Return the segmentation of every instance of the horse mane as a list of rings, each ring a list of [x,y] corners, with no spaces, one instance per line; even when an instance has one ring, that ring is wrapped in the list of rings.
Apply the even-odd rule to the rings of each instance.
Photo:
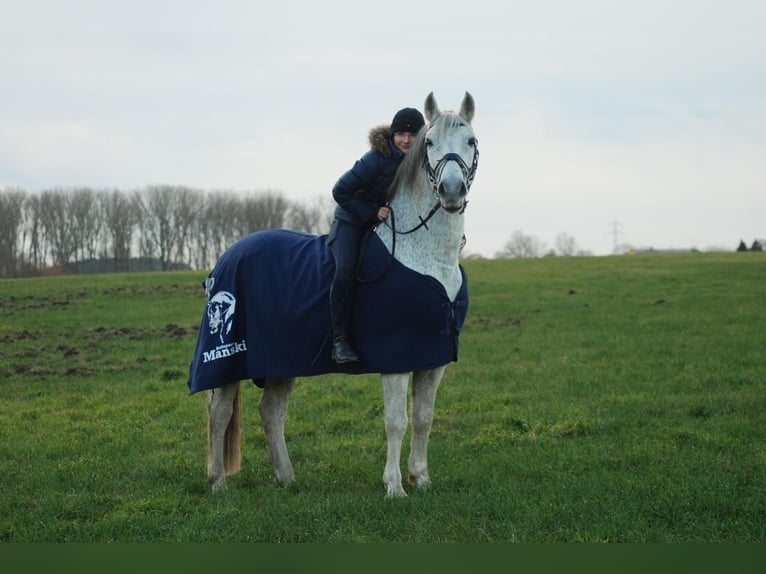
[[[388,202],[392,201],[403,187],[413,187],[420,170],[423,166],[426,149],[426,136],[428,132],[432,127],[437,126],[448,128],[453,128],[457,127],[462,123],[469,123],[458,114],[453,112],[444,112],[439,115],[428,125],[421,128],[414,143],[406,154],[400,165],[394,178],[387,191],[387,198]]]

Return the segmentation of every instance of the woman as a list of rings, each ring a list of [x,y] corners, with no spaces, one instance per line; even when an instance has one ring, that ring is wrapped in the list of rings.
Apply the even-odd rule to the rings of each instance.
[[[352,168],[341,176],[331,191],[337,204],[333,224],[327,240],[336,263],[336,270],[330,294],[333,336],[332,359],[337,363],[358,362],[359,358],[351,345],[349,329],[353,304],[354,283],[361,243],[366,232],[389,217],[390,211],[386,204],[387,191],[402,160],[425,123],[422,113],[413,108],[404,108],[396,113],[390,126],[379,126],[371,130],[368,137],[371,149],[355,162]]]

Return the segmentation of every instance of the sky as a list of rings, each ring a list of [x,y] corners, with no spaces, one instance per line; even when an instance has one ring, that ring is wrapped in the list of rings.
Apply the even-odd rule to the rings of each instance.
[[[567,233],[583,251],[606,256],[618,245],[659,249],[732,249],[766,235],[766,2],[759,0],[541,0],[467,1],[251,0],[128,0],[0,0],[0,187],[37,191],[53,187],[136,188],[157,184],[184,185],[207,190],[280,190],[289,201],[313,201],[330,195],[335,182],[368,148],[368,129],[389,122],[398,108],[422,106],[432,90],[441,108],[458,110],[466,90],[476,99],[474,128],[482,155],[466,213],[467,252],[492,258],[518,230],[553,249],[557,235]]]

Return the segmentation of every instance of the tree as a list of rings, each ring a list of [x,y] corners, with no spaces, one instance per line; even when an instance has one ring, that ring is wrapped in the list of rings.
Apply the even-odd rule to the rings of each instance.
[[[749,251],[748,250],[747,246],[744,241],[744,240],[741,240],[738,246],[736,251],[739,252]]]
[[[243,197],[237,213],[236,225],[241,237],[260,230],[285,227],[285,222],[289,204],[280,191],[265,191],[248,194]]]
[[[114,262],[114,268],[118,271],[129,271],[131,252],[134,231],[139,221],[139,208],[137,195],[114,190],[100,195],[101,211],[103,218],[105,243],[103,251],[106,257],[111,257]]]
[[[502,250],[496,253],[496,257],[503,258],[529,258],[540,257],[545,249],[545,243],[533,236],[525,235],[520,229],[513,232],[510,240],[505,244]]]
[[[761,252],[763,251],[763,247],[761,243],[761,242],[756,239],[755,239],[752,244],[750,248],[751,253],[752,252]]]
[[[175,246],[174,257],[176,261],[181,261],[191,266],[193,257],[192,256],[193,251],[197,248],[195,242],[192,238],[192,231],[204,208],[204,193],[198,190],[187,188],[180,188],[178,191],[176,207],[175,220],[177,228],[177,234]]]
[[[331,198],[323,196],[317,196],[313,202],[295,203],[291,205],[286,219],[286,223],[289,228],[319,235],[329,233],[331,225],[333,220],[335,204]]]
[[[557,235],[555,242],[555,248],[558,255],[565,256],[575,256],[578,250],[576,241],[574,237],[566,233],[561,233]]]
[[[43,191],[40,200],[40,214],[45,240],[45,244],[51,255],[53,265],[60,266],[65,266],[71,261],[76,252],[77,246],[74,232],[74,223],[71,196],[60,189]]]
[[[23,221],[23,210],[26,194],[20,190],[4,190],[0,195],[0,277],[12,277],[17,276],[22,259],[19,249],[19,239],[22,231]]]
[[[33,270],[39,271],[43,268],[45,261],[45,252],[46,252],[42,219],[41,196],[38,194],[30,194],[24,202],[23,217],[20,252],[22,257],[26,259]]]
[[[192,222],[202,209],[201,192],[186,187],[162,185],[148,187],[137,196],[141,217],[139,226],[141,231],[140,250],[142,256],[159,259],[162,270],[168,270],[174,261],[190,262],[189,245]]]
[[[197,260],[195,264],[198,269],[210,268],[224,251],[229,246],[242,236],[237,228],[235,223],[241,206],[240,197],[233,192],[221,191],[215,191],[206,194],[203,206],[195,224],[195,235],[197,246]]]
[[[72,237],[74,243],[75,255],[82,261],[89,259],[95,259],[97,255],[98,241],[103,221],[99,213],[99,204],[97,196],[90,188],[78,188],[68,193],[69,215]]]

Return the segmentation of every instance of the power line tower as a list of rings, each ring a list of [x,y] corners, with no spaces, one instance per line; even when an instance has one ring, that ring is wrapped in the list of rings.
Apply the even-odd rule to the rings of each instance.
[[[619,243],[619,237],[622,232],[620,229],[620,222],[615,219],[611,223],[611,232],[613,240],[613,253],[617,255]]]

